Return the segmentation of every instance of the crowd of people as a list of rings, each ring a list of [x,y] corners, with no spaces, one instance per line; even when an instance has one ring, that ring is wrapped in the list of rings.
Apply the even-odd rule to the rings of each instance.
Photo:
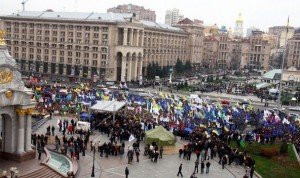
[[[97,149],[101,157],[118,156],[122,159],[127,154],[128,163],[131,164],[136,156],[136,162],[139,162],[140,152],[140,142],[144,140],[145,135],[145,131],[153,129],[158,125],[161,125],[189,142],[179,152],[179,157],[190,160],[194,152],[196,156],[195,171],[197,173],[199,164],[202,172],[209,173],[210,160],[217,157],[223,168],[227,164],[240,164],[249,167],[249,174],[252,178],[255,162],[252,158],[245,153],[229,146],[229,140],[239,141],[247,139],[242,133],[246,125],[252,125],[254,128],[247,134],[251,138],[247,141],[254,141],[264,143],[272,143],[276,140],[283,139],[295,144],[299,150],[299,119],[294,119],[283,113],[278,114],[267,110],[254,110],[250,103],[245,103],[241,102],[236,104],[222,101],[212,101],[208,98],[202,98],[199,96],[180,96],[172,95],[160,92],[156,94],[150,93],[146,96],[126,91],[111,91],[100,89],[92,89],[87,86],[75,87],[68,87],[49,85],[34,87],[35,97],[38,103],[37,109],[42,112],[45,111],[63,113],[79,114],[84,111],[88,111],[89,106],[94,105],[99,100],[114,100],[126,102],[126,108],[118,111],[113,120],[110,113],[92,113],[88,121],[91,123],[91,131],[96,130],[105,135],[109,138],[109,142],[99,143],[90,142],[89,138],[90,132],[82,133],[76,138],[72,137],[74,136],[75,119],[70,123],[66,120],[62,120],[58,123],[59,131],[63,133],[63,138],[55,137],[55,150],[61,149],[64,154],[70,153],[71,157],[80,158],[79,153],[83,154],[89,146],[91,150]],[[144,155],[149,157],[154,163],[163,156],[164,148],[159,145],[153,143],[145,146]],[[42,139],[37,136],[33,136],[33,141],[38,144],[36,140],[43,140],[47,137],[54,134],[53,126],[48,126],[46,134]],[[130,147],[126,148],[124,142],[130,139],[132,135],[136,140]],[[71,136],[68,140],[66,134]],[[44,143],[39,143],[42,147]],[[96,149],[94,145],[99,145]]]

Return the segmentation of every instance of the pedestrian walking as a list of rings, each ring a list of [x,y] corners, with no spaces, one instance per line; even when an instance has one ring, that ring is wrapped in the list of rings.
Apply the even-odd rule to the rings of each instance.
[[[129,172],[129,170],[127,166],[125,169],[125,174],[126,178],[128,178]]]
[[[162,159],[164,148],[163,150],[163,146],[161,146],[159,152],[159,158]]]
[[[196,159],[195,163],[194,172],[197,172],[198,173],[199,159]]]
[[[183,177],[182,170],[182,164],[180,164],[177,175],[178,177],[180,173],[181,177]]]
[[[136,153],[136,160],[137,158],[136,162],[139,162],[139,156],[140,154],[138,150],[134,153]]]
[[[52,134],[52,136],[54,136],[55,128],[53,124],[51,128]]]
[[[203,161],[201,163],[201,174],[205,173],[204,172],[205,165]]]
[[[208,174],[209,173],[209,169],[211,164],[209,161],[206,163],[206,173]]]

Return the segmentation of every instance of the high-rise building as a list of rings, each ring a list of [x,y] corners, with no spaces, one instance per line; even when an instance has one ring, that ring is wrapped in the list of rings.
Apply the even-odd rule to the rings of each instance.
[[[171,26],[175,25],[180,21],[182,20],[184,16],[180,14],[179,13],[179,9],[174,9],[176,8],[169,10],[166,11],[165,20],[165,24],[171,25]]]
[[[240,12],[239,15],[237,19],[236,20],[236,24],[234,34],[235,37],[242,37],[244,36],[243,29],[243,20]]]
[[[299,28],[295,30],[294,33],[293,37],[288,40],[287,45],[287,67],[291,67],[292,66],[298,68],[296,69],[300,69],[300,28]]]
[[[253,31],[259,31],[260,29],[256,27],[252,26],[254,27],[247,28],[246,33],[246,37],[250,37],[251,36]]]
[[[107,9],[107,12],[120,13],[136,13],[134,14],[138,15],[139,19],[143,20],[152,21],[156,21],[156,15],[155,11],[153,11],[149,9],[145,9],[143,6],[139,6],[130,4],[127,4],[123,5],[119,5],[116,7],[111,8]]]
[[[287,26],[274,26],[269,28],[269,33],[275,36],[276,40],[276,42],[275,46],[278,48],[286,46],[287,42],[287,40],[293,37],[295,30],[293,27]]]

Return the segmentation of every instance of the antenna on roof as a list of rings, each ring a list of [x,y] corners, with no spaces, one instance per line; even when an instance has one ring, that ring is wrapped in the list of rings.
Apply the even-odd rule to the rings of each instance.
[[[23,0],[21,4],[22,4],[23,8],[22,11],[25,11],[25,5],[27,1],[28,3],[28,0]]]

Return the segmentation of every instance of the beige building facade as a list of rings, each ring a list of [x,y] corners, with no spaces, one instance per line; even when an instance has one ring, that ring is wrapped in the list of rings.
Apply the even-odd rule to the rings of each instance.
[[[225,69],[234,69],[234,70],[247,68],[248,69],[262,69],[267,70],[269,69],[268,62],[270,58],[270,53],[271,49],[269,41],[264,39],[262,31],[256,31],[248,38],[240,38],[234,39],[230,38],[228,33],[219,33],[216,35],[212,35],[206,36],[204,40],[203,61],[203,65],[210,68]]]
[[[200,65],[203,52],[202,46],[203,36],[203,28],[190,22],[182,22],[179,26],[175,27],[150,21],[139,20],[131,14],[105,13],[87,13],[31,12],[25,11],[20,13],[1,17],[3,21],[3,27],[7,33],[7,45],[11,54],[17,61],[22,72],[39,73],[51,76],[61,76],[79,78],[86,78],[90,79],[96,76],[109,81],[125,81],[138,80],[140,76],[144,74],[146,66],[153,61],[158,62],[160,66],[174,65],[177,59],[184,61],[190,60],[193,65]]]
[[[300,67],[300,29],[296,29],[294,34],[292,38],[288,40],[287,45],[286,56],[287,54],[287,67],[291,67],[292,66],[297,68],[298,70]]]

